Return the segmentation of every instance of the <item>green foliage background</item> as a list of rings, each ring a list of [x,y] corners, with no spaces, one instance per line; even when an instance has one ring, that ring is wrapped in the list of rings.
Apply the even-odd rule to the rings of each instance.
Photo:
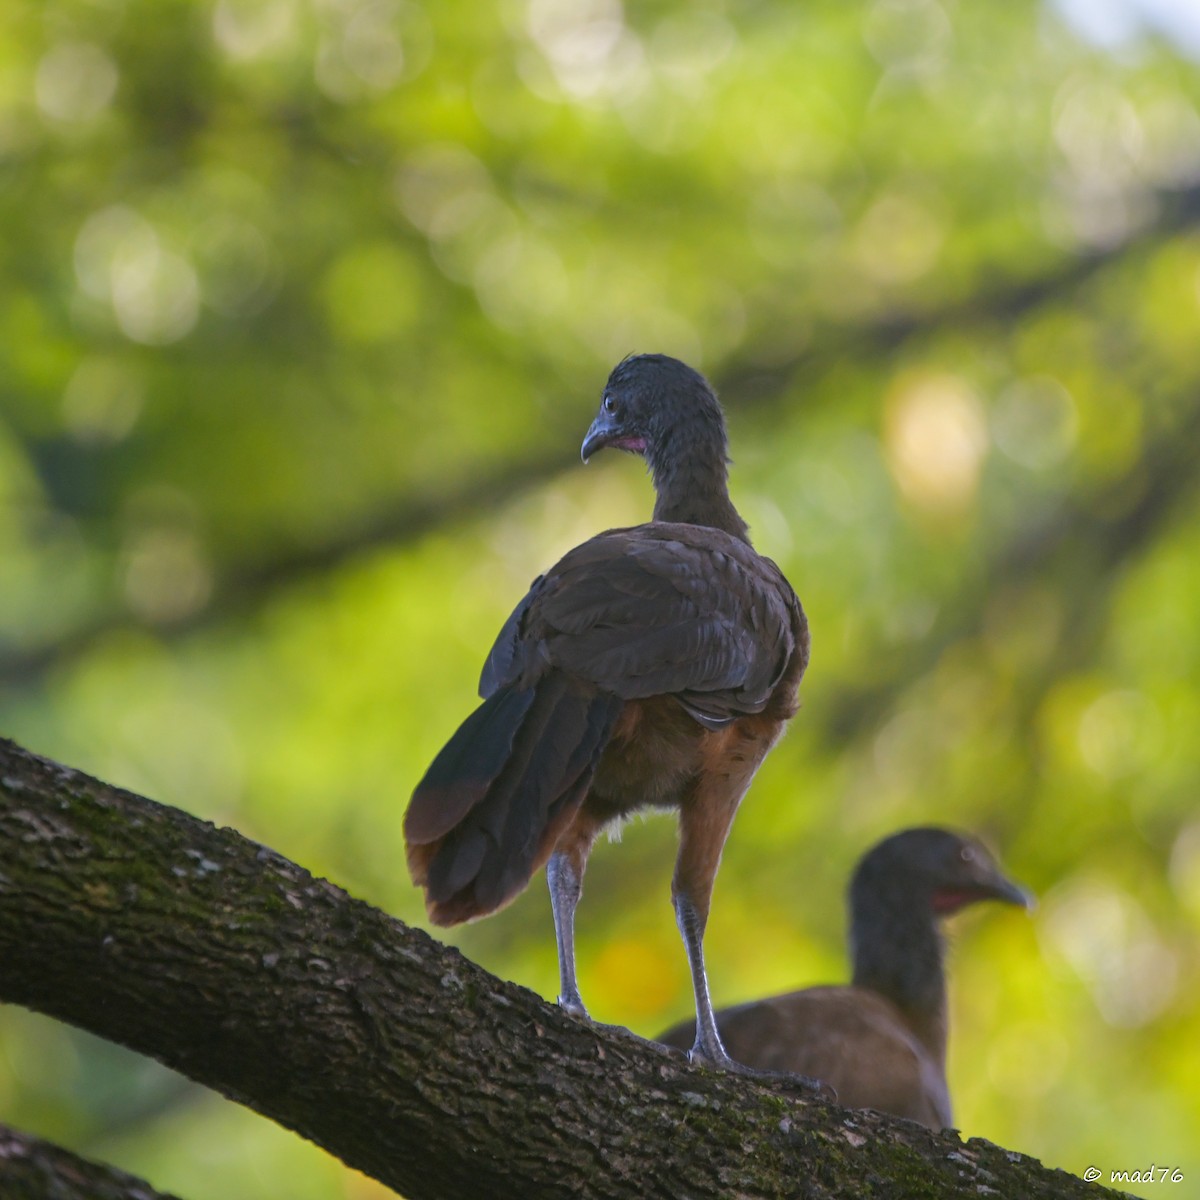
[[[589,533],[649,514],[649,481],[621,455],[579,467],[576,451],[611,363],[629,351],[674,352],[710,373],[730,410],[735,500],[803,597],[815,635],[802,712],[752,788],[725,854],[707,946],[719,1004],[844,976],[842,887],[857,855],[896,827],[932,820],[981,831],[1043,902],[1031,920],[1009,910],[968,913],[955,926],[951,1084],[961,1128],[1074,1171],[1171,1165],[1200,1181],[1200,815],[1200,494],[1200,79],[1195,65],[1149,29],[1097,48],[1053,6],[925,0],[705,0],[688,6],[615,0],[218,0],[9,0],[0,24],[0,729],[36,750],[247,833],[412,923],[424,917],[403,865],[401,811],[424,765],[471,706],[478,669],[496,629],[535,574]],[[275,1127],[139,1059],[19,1010],[0,1013],[0,1117],[132,1170],[189,1199],[372,1197],[382,1190]],[[580,915],[581,986],[595,1016],[649,1035],[690,1011],[689,981],[668,902],[674,829],[655,817],[595,854]],[[489,969],[553,997],[556,977],[549,909],[540,880],[504,914],[449,936]]]

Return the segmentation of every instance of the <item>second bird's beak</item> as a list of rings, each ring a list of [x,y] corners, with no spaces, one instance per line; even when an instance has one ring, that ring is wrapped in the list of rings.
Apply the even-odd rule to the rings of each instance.
[[[611,415],[601,411],[589,428],[582,444],[581,451],[582,461],[586,464],[594,453],[608,445],[618,437],[621,431],[618,421]]]
[[[1031,911],[1037,907],[1037,901],[1032,892],[1000,874],[996,873],[986,884],[988,894],[994,899],[1021,907]]]
[[[1036,901],[1032,893],[1003,875],[997,866],[989,862],[977,864],[969,879],[937,889],[933,897],[933,909],[940,916],[949,916],[967,906],[986,900],[994,900],[1031,910],[1036,907]]]

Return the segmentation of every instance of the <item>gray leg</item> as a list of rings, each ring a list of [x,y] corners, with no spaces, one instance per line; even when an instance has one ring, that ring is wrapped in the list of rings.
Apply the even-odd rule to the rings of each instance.
[[[557,1003],[566,1011],[580,1017],[588,1016],[578,989],[575,965],[574,934],[574,920],[575,910],[582,891],[582,874],[569,853],[556,851],[547,862],[546,873],[551,899],[558,951],[560,974],[560,992]]]
[[[738,1065],[731,1060],[721,1041],[714,1015],[703,956],[703,939],[706,922],[688,894],[678,890],[674,897],[677,922],[685,947],[692,976],[696,1010],[696,1039],[689,1056],[692,1060],[736,1070]]]
[[[696,1038],[689,1056],[692,1061],[708,1064],[742,1074],[795,1081],[806,1091],[815,1090],[832,1098],[829,1089],[803,1077],[754,1069],[734,1061],[723,1046],[715,1019],[703,956],[703,942],[715,878],[724,844],[735,813],[739,796],[728,791],[728,780],[719,780],[723,787],[710,793],[698,792],[680,812],[680,846],[672,888],[672,894],[678,926],[684,943],[692,976],[696,1010]],[[746,760],[747,780],[757,763],[757,758]]]
[[[733,1070],[746,1070],[731,1059],[721,1041],[713,1011],[703,953],[703,940],[707,923],[714,882],[724,845],[740,799],[740,790],[733,790],[739,782],[721,778],[710,781],[712,787],[699,789],[680,810],[680,844],[672,886],[672,894],[678,927],[684,943],[692,976],[696,1010],[696,1040],[690,1055],[693,1060]],[[752,774],[756,762],[748,758],[743,768]]]
[[[707,918],[694,902],[690,894],[677,887],[673,895],[677,921],[686,949],[693,980],[696,1009],[696,1038],[688,1057],[691,1061],[716,1066],[739,1074],[787,1081],[807,1092],[814,1092],[830,1102],[837,1099],[832,1088],[815,1080],[785,1072],[765,1071],[747,1066],[731,1058],[722,1043],[714,1015],[704,962],[702,942]],[[712,892],[710,886],[704,894],[706,902]]]

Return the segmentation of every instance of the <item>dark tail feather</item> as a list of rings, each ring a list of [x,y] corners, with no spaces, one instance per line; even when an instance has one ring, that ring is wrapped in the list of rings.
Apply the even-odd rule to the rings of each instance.
[[[434,923],[452,924],[496,910],[520,892],[551,849],[582,800],[623,702],[613,694],[597,692],[550,672],[531,689],[504,688],[493,694],[466,720],[432,764],[413,796],[405,821],[409,865],[415,881],[425,887],[428,912]]]
[[[495,693],[481,704],[460,726],[436,757],[415,789],[404,819],[405,839],[411,845],[432,843],[450,832],[484,796],[512,753],[514,740],[536,695],[533,689],[506,688]]]

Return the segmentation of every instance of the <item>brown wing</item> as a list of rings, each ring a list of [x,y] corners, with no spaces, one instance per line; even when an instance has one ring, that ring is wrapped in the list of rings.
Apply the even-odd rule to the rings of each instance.
[[[547,666],[575,675],[625,699],[674,694],[699,718],[717,724],[737,715],[762,711],[796,649],[796,631],[803,619],[795,595],[776,566],[743,542],[719,530],[693,525],[655,523],[605,532],[573,550],[536,582],[501,631],[480,679],[484,696],[526,673]]]

